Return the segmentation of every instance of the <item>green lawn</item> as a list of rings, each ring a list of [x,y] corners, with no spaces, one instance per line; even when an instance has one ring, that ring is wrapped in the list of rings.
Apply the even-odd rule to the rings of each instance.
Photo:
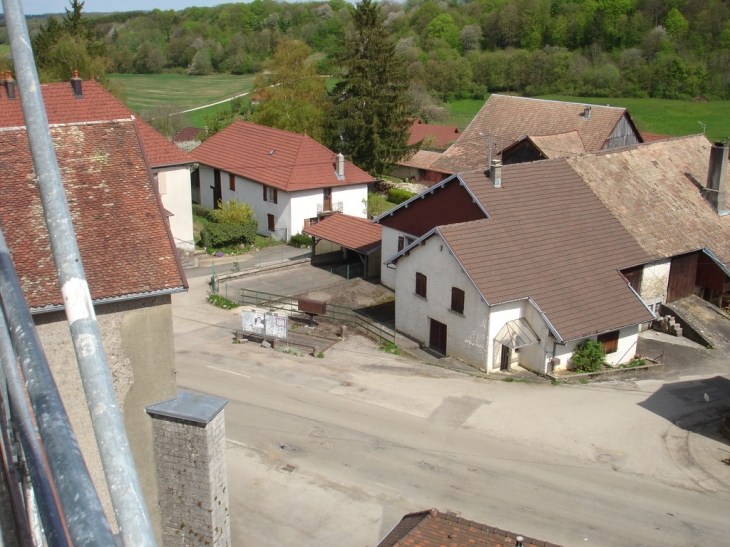
[[[11,53],[9,44],[0,44],[0,55],[9,54]]]
[[[730,101],[695,102],[657,99],[629,99],[561,96],[549,95],[538,98],[564,101],[626,107],[639,129],[643,131],[673,136],[680,136],[701,133],[702,127],[698,122],[707,124],[706,134],[712,140],[724,139],[730,135]],[[446,104],[452,115],[447,124],[457,125],[462,131],[481,107],[485,101],[467,99]]]
[[[253,89],[253,75],[226,75],[190,76],[175,74],[159,74],[151,75],[129,74],[112,74],[108,77],[119,82],[124,92],[126,105],[135,112],[148,109],[158,104],[169,103],[183,110],[222,100]]]

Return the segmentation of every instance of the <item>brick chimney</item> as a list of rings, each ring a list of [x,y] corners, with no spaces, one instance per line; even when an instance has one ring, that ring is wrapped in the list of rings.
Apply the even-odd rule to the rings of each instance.
[[[495,188],[501,187],[501,179],[502,165],[501,161],[497,159],[493,159],[490,166],[490,170],[489,177],[491,181]]]
[[[344,179],[345,175],[345,159],[342,153],[338,153],[336,157],[336,173],[339,179]]]
[[[16,83],[12,76],[10,71],[6,71],[4,75],[4,79],[2,81],[2,85],[6,92],[8,99],[12,100],[16,99]]]
[[[729,213],[728,208],[727,195],[728,147],[727,143],[717,142],[712,145],[710,153],[710,160],[706,187],[702,189],[702,195],[712,206],[720,216],[724,216]]]
[[[70,81],[71,86],[73,90],[75,98],[79,99],[84,98],[82,90],[82,82],[81,78],[79,78],[78,74],[78,70],[73,70],[73,76]]]

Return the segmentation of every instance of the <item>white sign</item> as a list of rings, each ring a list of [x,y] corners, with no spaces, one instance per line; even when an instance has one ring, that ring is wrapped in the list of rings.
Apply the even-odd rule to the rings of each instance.
[[[242,328],[243,332],[259,334],[263,335],[265,332],[265,318],[264,313],[253,310],[248,311],[243,309],[242,314]]]
[[[265,323],[266,327],[265,331],[267,336],[276,337],[282,339],[287,339],[287,317],[270,314],[266,314],[265,319]]]

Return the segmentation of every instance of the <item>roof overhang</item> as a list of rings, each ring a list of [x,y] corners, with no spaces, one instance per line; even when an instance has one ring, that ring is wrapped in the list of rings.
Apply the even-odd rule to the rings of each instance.
[[[141,299],[174,294],[188,291],[187,287],[182,286],[177,287],[146,292],[134,293],[123,295],[93,299],[92,302],[95,306],[107,304]],[[66,308],[61,304],[51,304],[45,306],[29,307],[30,313],[34,315],[64,310]]]

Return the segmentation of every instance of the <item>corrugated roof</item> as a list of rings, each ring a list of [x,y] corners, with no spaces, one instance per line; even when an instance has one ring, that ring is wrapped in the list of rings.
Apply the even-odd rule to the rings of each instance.
[[[489,134],[493,134],[492,145],[494,154],[526,135],[545,135],[565,133],[575,131],[579,133],[586,151],[590,152],[600,150],[620,120],[628,112],[622,108],[591,105],[591,116],[587,119],[583,116],[585,104],[516,97],[494,94],[489,99],[455,143],[432,166],[450,172],[487,168],[489,154],[488,150]]]
[[[326,240],[360,253],[369,254],[381,246],[382,228],[381,224],[373,224],[368,219],[342,214],[334,214],[313,225],[304,229],[304,233],[313,236]]]
[[[593,191],[613,215],[653,259],[674,256],[707,247],[726,265],[730,267],[730,214],[721,218],[699,192],[706,185],[711,145],[704,135],[690,136],[657,141],[628,148],[569,158],[565,160]]]
[[[76,98],[69,82],[42,84],[41,89],[48,118],[49,124],[57,124],[119,120],[130,118],[133,114],[126,106],[94,80],[82,82],[83,98]],[[193,163],[189,156],[143,121],[139,120],[140,133],[152,167]],[[0,94],[0,127],[25,127],[23,116],[20,99],[11,100],[4,94]]]
[[[377,547],[394,547],[398,546],[421,547],[436,547],[440,546],[457,547],[471,547],[475,545],[486,547],[514,547],[517,536],[522,535],[524,547],[560,547],[554,544],[524,535],[503,530],[433,509],[429,511],[424,511],[405,515],[389,534],[379,543]]]
[[[458,139],[459,135],[458,127],[452,126],[425,124],[419,119],[415,119],[410,128],[410,136],[407,144],[412,145],[423,140],[426,145],[431,148],[444,149]]]
[[[148,170],[133,121],[57,126],[50,129],[81,254],[93,300],[104,299],[183,288],[186,284],[178,267],[177,259]],[[25,129],[0,130],[0,219],[29,307],[61,306],[63,302],[58,282]]]
[[[458,175],[489,212],[490,218],[459,224],[440,226],[438,230],[478,289],[491,305],[531,298],[545,315],[564,341],[652,320],[652,316],[617,270],[648,262],[650,258],[603,205],[564,159],[553,160],[510,165],[503,167],[501,188],[496,188],[482,171]]]
[[[238,121],[207,139],[190,154],[196,161],[285,191],[294,191],[313,188],[332,187],[375,182],[374,178],[348,161],[345,162],[345,177],[339,180],[335,171],[336,154],[308,136],[242,121]]]

